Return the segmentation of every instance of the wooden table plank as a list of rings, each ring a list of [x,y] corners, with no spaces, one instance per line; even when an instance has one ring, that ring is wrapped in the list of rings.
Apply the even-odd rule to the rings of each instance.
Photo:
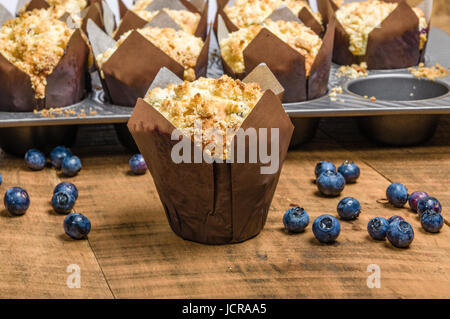
[[[54,169],[48,168],[38,172],[33,172],[25,167],[24,160],[2,155],[1,158],[0,171],[3,176],[3,182],[1,186],[2,202],[4,193],[9,187],[20,186],[26,189],[32,202],[25,216],[13,217],[4,209],[3,203],[0,215],[1,230],[0,235],[0,298],[111,298],[112,295],[95,257],[87,241],[73,241],[64,234],[63,225],[64,215],[58,215],[53,212],[50,201],[54,186],[60,181]],[[66,283],[70,273],[66,272],[67,267],[73,263],[80,267],[81,288],[69,288]],[[86,194],[83,188],[80,193],[79,201],[84,201]]]
[[[315,140],[298,151],[289,153],[264,231],[257,237],[242,244],[219,246],[207,246],[182,240],[171,231],[149,174],[137,177],[128,175],[128,155],[118,152],[79,152],[84,162],[83,172],[76,178],[77,184],[87,195],[78,204],[78,210],[88,213],[94,226],[89,240],[115,297],[190,298],[242,298],[355,297],[392,297],[396,298],[415,297],[450,298],[450,233],[447,225],[439,235],[430,235],[421,230],[419,221],[409,211],[394,209],[376,201],[382,198],[389,181],[364,162],[357,151],[349,152],[321,132]],[[355,196],[363,204],[363,213],[356,222],[341,222],[342,230],[338,243],[330,246],[317,243],[312,234],[310,226],[304,234],[288,235],[283,232],[281,218],[291,202],[303,205],[313,219],[323,213],[335,214],[338,199],[319,198],[312,180],[314,164],[319,160],[326,159],[339,163],[350,157],[359,163],[363,172],[359,182],[346,188],[341,196]],[[405,250],[393,248],[386,242],[375,242],[368,238],[366,227],[368,220],[375,216],[389,216],[402,213],[415,226],[416,238],[410,249]],[[378,264],[381,269],[381,289],[369,289],[366,284],[369,264]],[[450,148],[443,148],[446,159],[450,158]],[[444,167],[448,172],[450,167],[447,160]]]

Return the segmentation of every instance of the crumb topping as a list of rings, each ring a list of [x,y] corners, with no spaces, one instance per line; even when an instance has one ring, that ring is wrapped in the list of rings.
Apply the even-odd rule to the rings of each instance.
[[[368,38],[371,31],[382,23],[383,20],[387,18],[390,13],[397,7],[398,3],[393,3],[376,0],[370,0],[365,2],[352,2],[344,5],[336,11],[336,17],[350,37],[350,43],[349,50],[355,55],[365,55],[367,46]],[[422,49],[427,39],[427,35],[426,31],[427,27],[427,22],[421,9],[417,8],[413,8],[414,11],[419,19],[420,42],[419,49]]]
[[[191,12],[187,10],[174,10],[165,8],[167,9],[163,9],[183,30],[191,34],[194,34],[200,20],[200,14]],[[137,14],[141,18],[149,22],[160,12],[158,11],[151,11],[145,10],[152,1],[153,0],[140,0],[133,5],[130,10]]]
[[[182,30],[177,31],[171,28],[162,28],[146,27],[141,29],[137,29],[138,32],[147,39],[177,62],[184,67],[184,79],[190,81],[195,80],[195,68],[197,59],[203,47],[203,42],[201,38],[192,35]],[[133,30],[130,30],[122,35],[116,43],[116,46],[100,54],[96,58],[99,68],[107,61],[126,39],[130,35]]]
[[[224,74],[221,78],[215,79],[202,77],[193,82],[186,81],[179,85],[171,84],[166,88],[155,88],[149,92],[144,100],[156,109],[170,122],[185,135],[191,137],[194,141],[194,134],[202,134],[202,148],[208,151],[210,155],[225,159],[235,132],[240,126],[262,96],[263,92],[257,83],[244,83],[239,80],[234,80]],[[201,122],[201,132],[197,131]]]
[[[367,63],[363,62],[358,65],[359,64],[353,64],[349,66],[347,65],[340,66],[336,74],[339,77],[347,77],[351,79],[355,79],[361,77],[367,76]]]
[[[52,17],[58,18],[62,17],[65,13],[69,14],[75,23],[81,25],[82,20],[81,15],[81,11],[86,8],[88,4],[86,0],[46,0],[47,4],[50,6],[47,10],[54,16]],[[25,12],[26,6],[24,6],[19,13],[22,14]]]
[[[245,69],[243,51],[247,46],[264,27],[268,29],[283,41],[305,57],[305,67],[307,76],[308,76],[312,65],[319,50],[322,44],[322,41],[319,36],[306,26],[295,21],[277,21],[267,20],[263,25],[253,25],[231,33],[228,38],[223,39],[220,43],[220,47],[222,56],[226,62],[235,73],[242,73]]]
[[[229,6],[230,5],[225,6],[224,11],[229,19],[239,28],[246,27],[256,24],[260,24],[276,9],[283,4],[293,11],[296,16],[303,7],[307,7],[312,12],[306,1],[302,0],[236,0],[233,5]],[[313,13],[320,22],[321,20],[320,14]]]
[[[35,98],[40,99],[45,98],[45,90],[47,83],[46,77],[51,74],[63,55],[66,47],[74,30],[69,29],[65,23],[55,18],[52,13],[46,10],[35,10],[25,12],[17,18],[9,20],[0,28],[0,53],[10,62],[18,68],[30,76],[32,86],[35,92]]]
[[[412,75],[419,78],[427,78],[433,81],[437,78],[441,78],[445,77],[449,75],[449,70],[446,68],[437,63],[436,64],[435,66],[429,67],[425,67],[423,63],[419,63],[418,67],[414,67],[408,68]]]

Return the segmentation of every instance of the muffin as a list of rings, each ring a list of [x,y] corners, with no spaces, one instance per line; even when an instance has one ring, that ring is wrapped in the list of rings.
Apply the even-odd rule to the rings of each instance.
[[[319,8],[329,7],[336,17],[336,29],[333,59],[336,63],[344,65],[358,64],[366,61],[369,69],[388,69],[403,68],[418,64],[423,58],[429,30],[429,19],[420,8],[412,8],[404,1],[394,2],[375,0],[347,3],[339,7],[331,4],[330,0],[320,0]],[[327,6],[324,2],[328,2]]]
[[[368,39],[370,32],[382,23],[397,7],[398,3],[380,1],[378,0],[371,0],[366,2],[354,2],[346,4],[339,8],[336,12],[336,18],[344,28],[347,34],[349,35],[350,43],[349,49],[354,56],[364,56],[366,53]],[[422,50],[427,39],[426,28],[427,30],[427,23],[422,10],[418,8],[413,8],[413,9],[419,20],[418,29],[420,36],[419,50]]]
[[[1,100],[1,110],[27,111],[45,107],[60,107],[72,104],[79,101],[84,96],[85,74],[87,66],[88,48],[79,30],[70,29],[66,24],[55,17],[53,11],[42,9],[23,12],[19,17],[7,21],[0,29],[1,76],[0,83],[0,90],[7,96]],[[15,86],[9,90],[8,86]]]
[[[302,0],[237,0],[235,1],[230,1],[224,6],[223,11],[227,17],[237,29],[250,26],[251,25],[260,24],[271,15],[273,11],[283,5],[286,5],[297,17],[302,9],[305,8],[314,15],[317,20],[320,21],[320,14],[312,12],[307,2]],[[234,28],[229,28],[233,31],[234,31]]]
[[[136,31],[177,62],[184,67],[184,80],[192,81],[196,79],[195,71],[196,63],[204,44],[201,38],[196,37],[182,30],[177,31],[171,28],[157,28],[149,26],[141,29],[137,29]],[[132,32],[132,29],[121,36],[117,42],[115,47],[111,48],[96,56],[96,60],[100,69],[126,40]]]
[[[329,71],[331,66],[332,44],[334,33],[334,20],[323,40],[312,30],[298,20],[294,21],[276,20],[267,19],[262,25],[254,25],[229,33],[221,31],[226,26],[219,18],[219,42],[224,70],[229,75],[236,78],[242,78],[260,63],[266,63],[285,90],[283,102],[299,102],[318,97],[326,93]],[[310,84],[308,89],[308,81]]]
[[[228,37],[220,41],[220,46],[222,57],[225,62],[235,74],[239,74],[244,73],[245,69],[244,58],[243,52],[247,46],[263,28],[266,28],[299,53],[305,57],[305,64],[306,74],[308,77],[312,65],[322,44],[321,38],[308,27],[296,21],[287,21],[277,20],[279,21],[266,20],[264,24],[260,25],[253,25],[249,27],[243,28],[237,31],[230,33]]]
[[[162,67],[166,67],[178,76],[187,80],[191,81],[201,76],[205,76],[208,59],[209,37],[204,41],[200,38],[181,30],[165,27],[156,27],[148,26],[140,29],[127,31],[116,42],[93,23],[88,23],[88,34],[94,52],[95,60],[105,92],[110,101],[114,104],[133,107],[138,97],[143,97],[158,72]]]
[[[177,10],[165,8],[161,9],[168,14],[186,33],[194,34],[200,21],[200,14],[195,12],[191,12],[187,10]],[[130,9],[130,11],[134,12],[141,18],[148,22],[150,22],[161,10],[152,11],[148,11],[147,8],[153,0],[138,0]]]
[[[114,38],[117,40],[126,32],[133,29],[139,29],[147,26],[149,22],[156,20],[161,20],[163,13],[168,16],[173,23],[171,27],[178,28],[188,33],[204,39],[206,38],[208,7],[207,1],[201,11],[189,3],[175,0],[166,2],[162,0],[139,0],[129,9],[125,12],[117,29],[114,34]],[[156,21],[152,26],[158,26]]]
[[[264,226],[292,133],[293,127],[278,98],[271,90],[262,91],[258,84],[241,82],[225,75],[217,79],[201,78],[193,82],[186,82],[165,86],[153,85],[146,98],[138,100],[128,125],[134,139],[145,159],[151,173],[170,225],[173,231],[184,239],[207,244],[224,244],[244,241],[257,235]],[[262,174],[261,169],[264,165],[258,158],[256,162],[243,161],[237,162],[231,154],[240,146],[236,131],[261,131],[260,128],[271,128],[279,132],[276,155],[279,155],[279,166],[273,171],[267,174]],[[194,160],[195,155],[188,155],[181,163],[174,155],[181,144],[195,150],[190,153],[200,153],[203,158],[199,161]],[[255,142],[273,150],[272,139],[264,139],[261,134],[256,137]],[[243,145],[247,155],[250,147],[248,139]],[[213,128],[218,134],[211,138],[209,132]],[[201,134],[201,139],[195,137]]]

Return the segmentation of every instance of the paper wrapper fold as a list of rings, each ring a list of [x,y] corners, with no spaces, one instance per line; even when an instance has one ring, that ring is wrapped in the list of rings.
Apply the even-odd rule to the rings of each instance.
[[[350,42],[349,36],[340,22],[336,20],[336,26],[333,55],[333,61],[339,64],[344,65],[358,64],[362,62],[366,62],[369,69],[391,69],[404,68],[416,65],[423,60],[425,48],[419,49],[420,40],[418,27],[419,23],[417,16],[409,5],[404,1],[391,0],[390,2],[398,2],[398,5],[385,20],[381,23],[380,28],[376,28],[369,33],[365,56],[356,56],[349,50]],[[318,0],[318,7],[323,17],[330,18],[338,8],[331,0]],[[429,31],[430,19],[430,14],[426,14]],[[432,0],[427,0],[423,3],[432,3]]]
[[[100,77],[107,96],[112,103],[118,105],[131,107],[135,105],[137,99],[145,96],[148,88],[154,80],[161,67],[165,67],[183,79],[184,67],[161,50],[140,34],[138,31],[134,30],[107,61],[103,65],[101,69],[102,76]],[[89,38],[93,47],[95,56],[99,53],[103,52],[114,44],[114,40],[111,39],[97,27],[91,23],[88,27]],[[206,76],[210,38],[209,34],[205,41],[196,63],[195,70],[196,77]],[[112,41],[112,43],[107,44],[108,41]]]
[[[184,239],[207,244],[226,244],[244,241],[255,236],[263,229],[287,151],[293,127],[278,98],[272,91],[267,90],[242,125],[242,129],[253,128],[279,128],[279,149],[280,167],[276,173],[265,175],[260,174],[261,163],[249,164],[247,158],[246,163],[185,163],[175,164],[171,158],[172,147],[179,141],[171,141],[171,135],[175,127],[162,116],[158,111],[141,99],[139,99],[127,126],[145,159],[153,178],[170,226],[175,233]],[[271,139],[267,138],[267,148],[271,149]],[[191,141],[192,149],[197,146]],[[248,155],[248,144],[246,152]]]
[[[34,90],[32,88],[30,77],[11,63],[4,57],[0,53],[0,97],[0,110],[12,112],[29,112],[37,109],[68,106],[80,101],[85,95],[85,86],[89,49],[81,34],[81,30],[76,30],[71,37],[69,41],[63,56],[51,74],[47,76],[46,97],[43,99],[36,99]]]
[[[200,37],[204,40],[206,39],[208,32],[207,33],[208,19],[208,6],[209,2],[205,2],[201,13],[198,8],[193,4],[187,1],[170,1],[173,2],[172,6],[168,3],[161,1],[155,2],[156,0],[150,4],[154,6],[154,11],[164,8],[179,10],[180,9],[188,10],[194,13],[200,13],[200,19],[196,29],[194,33],[195,36]],[[118,40],[123,34],[130,30],[142,28],[152,23],[153,20],[157,18],[160,14],[155,17],[149,22],[143,19],[131,10],[127,10],[124,14],[118,27],[114,34],[114,39]],[[174,27],[172,26],[166,25],[165,27]],[[176,25],[176,22],[172,20],[174,24]],[[180,27],[175,29],[181,29]]]

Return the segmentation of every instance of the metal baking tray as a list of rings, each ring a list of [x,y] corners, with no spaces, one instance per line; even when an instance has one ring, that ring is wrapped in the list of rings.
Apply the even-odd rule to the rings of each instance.
[[[433,81],[418,79],[410,75],[407,69],[383,71],[369,71],[368,76],[353,80],[336,77],[337,65],[333,64],[330,76],[329,88],[341,86],[344,91],[332,100],[328,95],[314,100],[297,103],[285,103],[284,107],[296,127],[292,145],[298,145],[313,137],[320,117],[353,116],[361,117],[367,133],[379,141],[398,145],[419,143],[429,137],[431,129],[436,126],[436,114],[450,114],[450,77]],[[132,143],[122,125],[127,122],[132,112],[132,108],[112,105],[105,102],[97,74],[93,72],[93,90],[86,99],[74,105],[62,108],[60,112],[52,112],[50,116],[45,116],[41,113],[28,113],[0,112],[0,145],[14,153],[22,153],[22,150],[15,150],[6,145],[11,136],[23,135],[25,141],[27,135],[34,135],[34,141],[29,141],[29,145],[37,144],[38,136],[42,136],[46,141],[55,140],[53,144],[64,141],[59,141],[54,131],[49,134],[42,133],[50,126],[73,126],[85,124],[98,124],[113,123],[117,126],[120,140],[133,149]],[[450,64],[450,36],[438,28],[431,28],[425,62],[429,67],[437,62],[448,68]],[[380,131],[386,131],[390,126],[386,122],[404,120],[407,114],[413,121],[406,121],[405,127],[420,121],[424,132],[418,132],[418,137],[407,140],[400,134],[397,142],[390,138],[384,140],[380,133],[373,132],[377,128],[385,127]],[[221,71],[212,58],[208,74],[216,77]],[[372,102],[360,95],[378,96],[377,100]],[[72,134],[61,132],[61,140]],[[212,46],[212,50],[217,50],[217,42]],[[423,116],[414,117],[415,113]],[[423,120],[429,125],[422,125]],[[50,140],[47,135],[54,136]]]

